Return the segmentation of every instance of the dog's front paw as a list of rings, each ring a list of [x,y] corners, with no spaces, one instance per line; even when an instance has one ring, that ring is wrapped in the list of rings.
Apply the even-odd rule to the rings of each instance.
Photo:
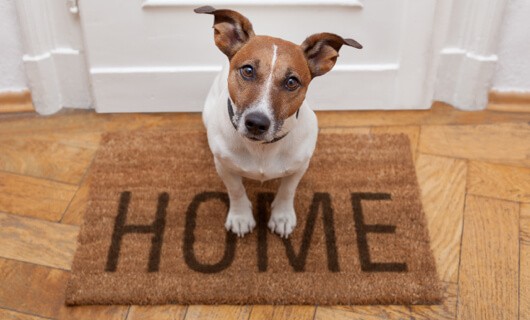
[[[282,237],[288,238],[288,237],[292,232],[295,226],[297,221],[295,212],[293,208],[287,209],[273,208],[270,219],[268,223],[268,226],[271,231],[278,234]]]
[[[253,216],[251,212],[245,213],[234,213],[230,211],[228,215],[226,220],[225,227],[228,231],[231,231],[236,234],[240,237],[242,237],[246,234],[252,231],[256,224]]]

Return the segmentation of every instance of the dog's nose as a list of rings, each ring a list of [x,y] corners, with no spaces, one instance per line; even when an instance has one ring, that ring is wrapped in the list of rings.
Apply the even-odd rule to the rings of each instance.
[[[264,133],[269,129],[270,125],[270,121],[267,116],[261,113],[255,112],[247,115],[245,121],[245,125],[249,132],[256,135],[260,135]]]

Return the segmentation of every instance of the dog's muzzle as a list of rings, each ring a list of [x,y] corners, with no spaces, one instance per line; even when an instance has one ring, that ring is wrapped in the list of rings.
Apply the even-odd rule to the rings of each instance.
[[[247,115],[245,121],[245,126],[250,133],[256,136],[260,136],[268,130],[271,124],[269,119],[265,115],[258,112],[254,112]],[[238,130],[237,125],[234,121],[234,112],[232,104],[229,97],[227,100],[227,107],[230,121],[236,131]],[[284,138],[288,133],[287,133],[279,137],[277,137],[270,141],[264,141],[263,144],[268,144],[276,142]],[[257,138],[246,137],[249,139],[255,141],[262,141]],[[296,114],[296,118],[298,119],[299,109]]]

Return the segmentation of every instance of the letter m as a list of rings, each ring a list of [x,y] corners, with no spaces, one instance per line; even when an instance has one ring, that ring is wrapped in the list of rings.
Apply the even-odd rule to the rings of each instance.
[[[328,265],[328,269],[333,272],[340,271],[339,267],[333,216],[333,210],[331,204],[331,196],[327,193],[315,193],[311,203],[304,230],[301,245],[297,254],[290,239],[282,238],[290,264],[296,272],[303,272],[305,269],[307,258],[315,226],[318,213],[322,211],[323,222],[326,245]],[[268,262],[267,253],[267,212],[275,196],[271,193],[258,193],[258,267],[260,272],[267,271]]]

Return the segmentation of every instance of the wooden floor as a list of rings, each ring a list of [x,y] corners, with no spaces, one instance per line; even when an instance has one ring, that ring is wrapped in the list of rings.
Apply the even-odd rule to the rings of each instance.
[[[32,114],[0,115],[0,319],[243,319],[530,319],[530,113],[474,112],[461,112],[444,105],[437,105],[429,111],[373,112],[334,112],[318,114],[320,126],[327,131],[351,131],[363,133],[402,132],[411,138],[425,210],[428,219],[432,247],[447,297],[441,306],[238,306],[95,306],[68,308],[63,305],[65,287],[87,196],[86,175],[93,159],[102,133],[146,127],[161,127],[202,128],[199,114],[99,115],[89,111],[64,111],[55,116],[43,117]]]

